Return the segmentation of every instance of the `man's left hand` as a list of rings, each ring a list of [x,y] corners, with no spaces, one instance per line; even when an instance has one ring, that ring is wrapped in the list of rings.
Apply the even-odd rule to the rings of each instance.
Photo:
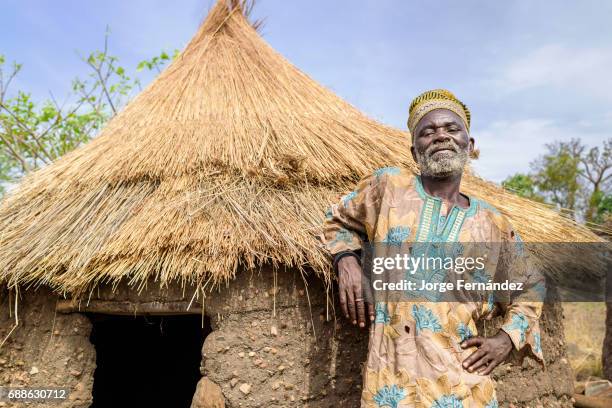
[[[463,361],[463,367],[470,373],[476,371],[481,375],[487,375],[491,373],[493,369],[506,359],[510,353],[513,347],[512,342],[508,334],[504,330],[500,330],[495,336],[489,337],[473,337],[461,343],[462,348],[466,348],[475,346],[479,348]]]

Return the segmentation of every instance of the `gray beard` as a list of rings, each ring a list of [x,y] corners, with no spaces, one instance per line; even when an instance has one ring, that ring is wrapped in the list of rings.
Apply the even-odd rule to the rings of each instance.
[[[442,146],[440,145],[433,145],[423,152],[417,150],[416,153],[418,164],[422,175],[435,178],[444,178],[461,175],[465,167],[469,161],[469,155],[467,150],[461,149],[453,142],[443,145],[454,148],[456,152],[447,151],[432,158],[431,151]]]

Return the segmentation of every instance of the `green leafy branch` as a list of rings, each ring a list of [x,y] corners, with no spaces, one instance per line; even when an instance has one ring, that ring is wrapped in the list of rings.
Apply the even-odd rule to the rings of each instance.
[[[34,101],[31,94],[20,89],[9,96],[10,85],[24,67],[16,61],[7,67],[5,56],[0,55],[0,197],[8,184],[13,183],[28,172],[45,165],[88,141],[97,134],[107,121],[117,114],[141,88],[140,79],[133,75],[129,75],[117,57],[109,54],[109,32],[108,27],[105,33],[103,49],[79,58],[91,69],[89,74],[85,79],[76,78],[72,81],[70,93],[63,104],[59,103],[51,92],[49,99],[39,103]],[[177,57],[179,53],[176,49],[171,56],[165,51],[149,60],[141,61],[136,68],[136,73],[145,70],[160,72],[166,64]]]

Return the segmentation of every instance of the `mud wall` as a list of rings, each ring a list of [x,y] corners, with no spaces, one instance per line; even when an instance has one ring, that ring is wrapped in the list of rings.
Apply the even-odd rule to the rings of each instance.
[[[85,408],[91,404],[91,394],[95,364],[95,351],[89,340],[91,324],[85,316],[78,314],[56,314],[55,309],[57,297],[44,288],[34,291],[27,291],[21,294],[18,305],[18,315],[19,323],[0,350],[0,385],[4,386],[33,388],[38,387],[69,388],[68,399],[51,404],[33,404],[0,402],[0,406],[22,407],[29,406],[43,406]],[[0,339],[4,339],[14,326],[14,294],[10,296],[9,308],[9,292],[5,289],[0,289]]]
[[[573,407],[572,397],[574,384],[574,375],[567,358],[563,327],[563,317],[561,303],[550,303],[544,305],[543,316],[540,323],[542,331],[542,349],[545,359],[546,366],[543,371],[533,359],[525,358],[521,366],[510,364],[504,364],[494,370],[492,377],[497,383],[498,401],[504,402],[506,406],[510,403],[517,407]],[[492,334],[496,332],[501,319],[499,319],[492,325],[482,332]]]
[[[307,287],[300,274],[293,270],[277,271],[275,284],[274,272],[266,267],[257,273],[243,273],[242,278],[219,290],[208,294],[203,301],[201,294],[192,299],[193,313],[204,313],[210,317],[213,332],[206,338],[202,352],[201,372],[204,380],[194,400],[193,408],[228,407],[358,407],[361,390],[361,367],[367,355],[367,329],[354,328],[341,317],[335,318],[334,308],[339,311],[335,295],[328,299],[322,283],[316,279],[309,279]],[[90,403],[96,352],[88,341],[91,327],[88,318],[78,313],[64,314],[54,313],[57,297],[47,291],[40,290],[22,295],[20,303],[20,324],[0,351],[0,385],[70,387],[72,399],[64,404],[53,406],[87,407]],[[493,373],[501,406],[530,407],[571,407],[573,376],[566,358],[560,305],[546,305],[544,315],[542,344],[547,366],[544,372],[529,358],[520,366],[502,365]],[[91,299],[107,302],[126,302],[133,304],[176,302],[190,302],[197,290],[178,286],[162,289],[152,284],[140,293],[121,285],[114,292],[106,286],[92,293]],[[3,338],[13,325],[5,290],[0,301],[0,334]],[[496,329],[489,324],[487,332],[493,333]]]
[[[324,289],[318,282],[310,281],[307,291],[299,274],[291,272],[278,275],[276,289],[272,285],[272,279],[265,276],[271,271],[264,271],[261,276],[233,284],[206,303],[206,309],[212,319],[213,331],[204,342],[202,374],[220,386],[225,398],[225,407],[358,407],[361,388],[361,365],[367,355],[367,330],[355,328],[338,315],[337,321],[333,320],[333,309],[339,310],[338,304],[328,306]],[[521,366],[505,364],[497,368],[493,374],[501,406],[530,407],[572,407],[573,373],[566,357],[561,304],[546,304],[541,322],[543,331],[542,345],[546,360],[546,369],[542,370],[533,360],[526,358]],[[480,329],[491,334],[497,331],[494,322]],[[276,317],[269,311],[276,302]],[[329,312],[332,322],[325,319]],[[276,290],[274,302],[271,295]]]
[[[289,271],[278,275],[276,288],[272,285],[273,279],[255,278],[233,285],[205,305],[212,318],[213,332],[206,338],[203,349],[203,374],[220,386],[226,399],[226,407],[358,407],[361,387],[361,364],[365,361],[367,350],[367,329],[360,330],[339,320],[334,322],[334,305],[326,299],[324,287],[317,281],[311,281],[307,288],[298,272]],[[271,311],[276,304],[275,316]]]
[[[307,287],[300,273],[291,269],[274,271],[268,267],[256,272],[244,272],[241,279],[206,295],[204,300],[194,287],[181,288],[177,285],[162,289],[152,284],[138,293],[121,284],[114,292],[108,287],[102,287],[91,295],[91,301],[122,302],[138,309],[138,304],[157,302],[162,305],[177,302],[191,303],[191,312],[208,314],[213,329],[204,342],[201,370],[204,380],[200,385],[208,392],[197,392],[193,408],[230,407],[359,407],[361,380],[361,363],[365,361],[367,350],[367,332],[335,320],[334,305],[327,301],[325,289],[320,279],[310,279]],[[82,302],[83,311],[87,309],[86,302]]]

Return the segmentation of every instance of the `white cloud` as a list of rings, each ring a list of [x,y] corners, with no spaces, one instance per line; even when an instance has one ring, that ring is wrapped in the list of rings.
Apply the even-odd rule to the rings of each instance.
[[[481,154],[478,160],[473,161],[473,166],[477,173],[486,179],[497,182],[501,182],[507,177],[518,172],[526,173],[530,171],[530,163],[546,151],[545,144],[560,140],[567,141],[573,138],[579,138],[588,146],[601,145],[603,140],[611,135],[579,127],[566,127],[551,119],[541,118],[528,118],[523,120],[513,121],[498,121],[481,130],[474,129],[472,133],[476,140],[476,145],[480,150]]]
[[[558,44],[553,44],[538,48],[520,56],[501,68],[500,85],[507,90],[515,91],[544,86],[551,86],[582,90],[600,96],[610,97],[609,91],[612,86],[612,76],[610,76],[610,66],[612,66],[612,48],[591,48],[587,47],[573,48]]]

